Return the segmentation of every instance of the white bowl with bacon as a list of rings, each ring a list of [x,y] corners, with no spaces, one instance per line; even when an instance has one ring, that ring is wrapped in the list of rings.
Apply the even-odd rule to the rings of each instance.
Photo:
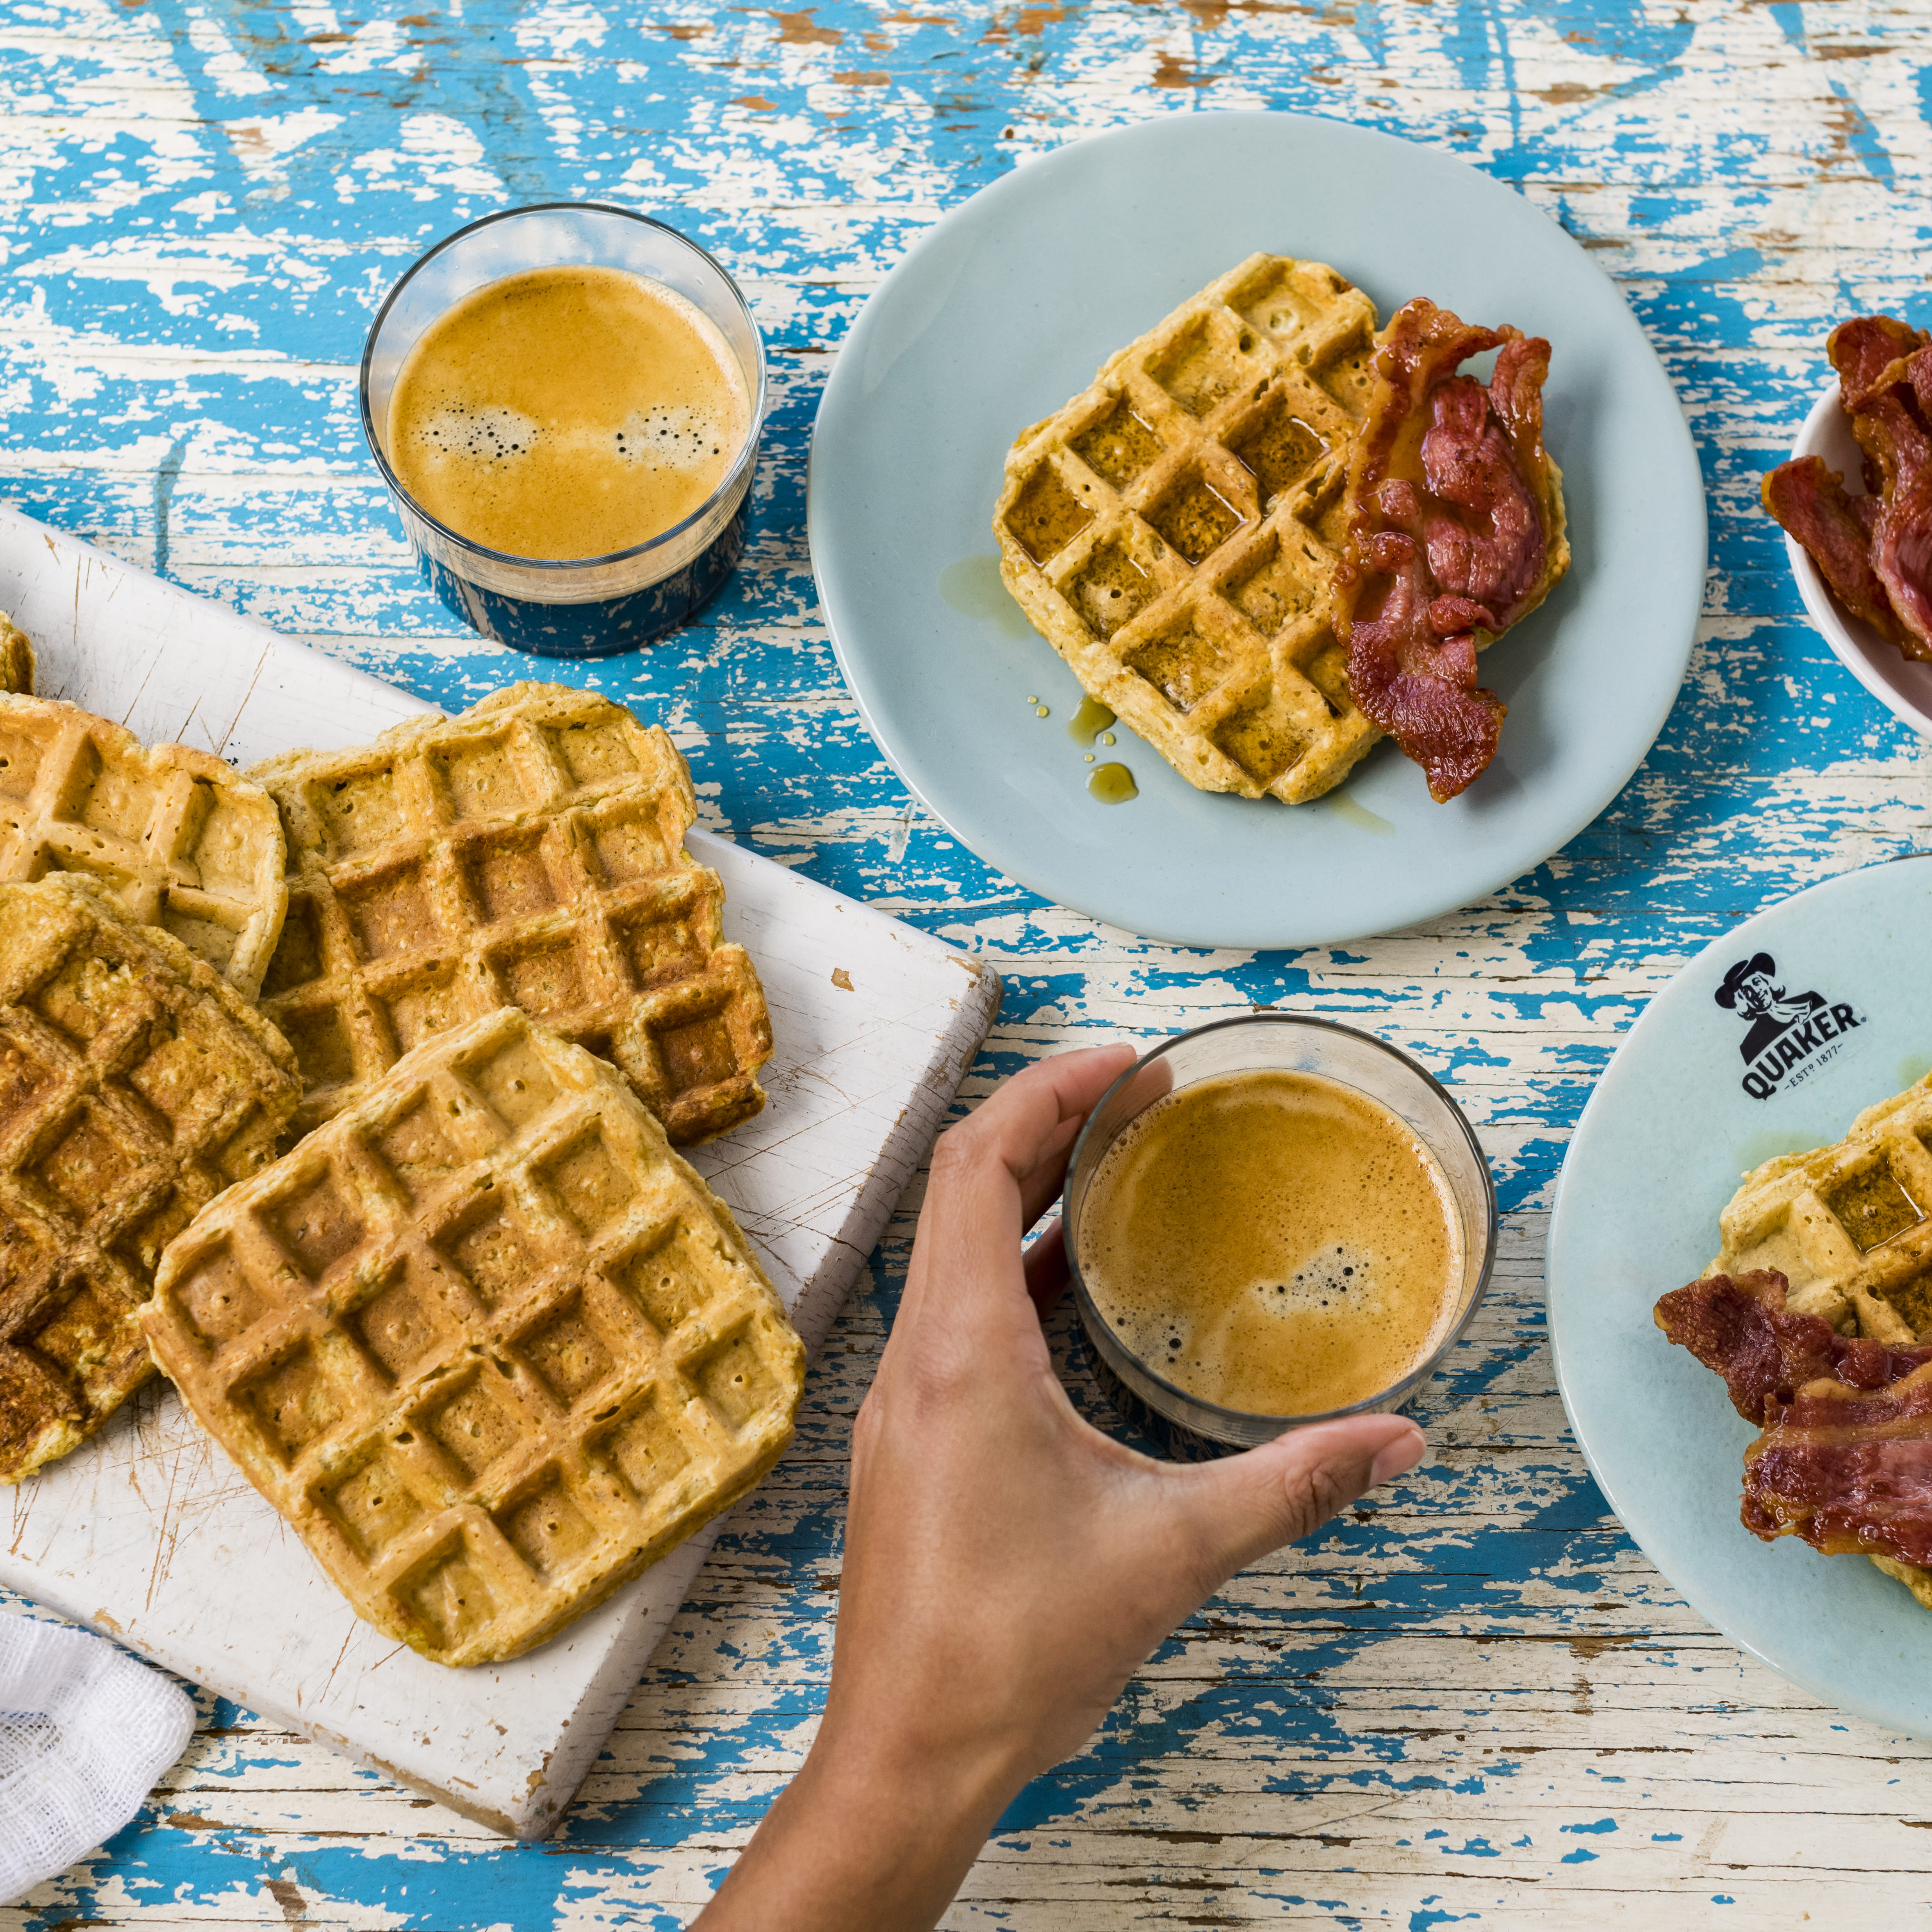
[[[1910,660],[1870,622],[1851,614],[1837,600],[1811,556],[1797,539],[1786,532],[1784,538],[1792,572],[1808,614],[1839,659],[1864,688],[1913,730],[1932,738],[1932,663]],[[1840,400],[1840,382],[1834,376],[1811,408],[1792,448],[1793,459],[1816,455],[1844,478],[1846,490],[1853,496],[1864,495],[1863,455]]]

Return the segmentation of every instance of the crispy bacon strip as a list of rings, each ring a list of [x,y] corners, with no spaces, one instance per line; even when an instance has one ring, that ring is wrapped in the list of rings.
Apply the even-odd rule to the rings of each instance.
[[[1882,314],[1850,318],[1832,329],[1826,341],[1826,353],[1840,378],[1840,402],[1848,414],[1856,416],[1892,379],[1889,373],[1894,365],[1925,345],[1927,337],[1896,318]],[[1876,489],[1876,477],[1868,479]]]
[[[1659,1328],[1725,1378],[1738,1412],[1763,1430],[1745,1454],[1743,1523],[1762,1539],[1795,1534],[1825,1553],[1862,1552],[1932,1568],[1932,1346],[1892,1351],[1877,1341],[1838,1336],[1821,1319],[1787,1309],[1786,1277],[1773,1270],[1735,1277],[1716,1275],[1663,1296],[1654,1312]]]
[[[1866,497],[1850,497],[1840,477],[1815,458],[1795,459],[1768,473],[1761,490],[1765,508],[1808,551],[1846,610],[1869,622],[1909,658],[1932,661],[1932,338],[1892,316],[1852,317],[1831,332],[1826,351],[1840,378],[1840,396],[1862,451]]]
[[[1444,801],[1465,789],[1493,758],[1505,706],[1476,682],[1476,650],[1538,604],[1567,567],[1556,475],[1543,447],[1541,392],[1549,368],[1550,344],[1512,328],[1476,328],[1418,297],[1392,317],[1376,356],[1376,392],[1350,461],[1350,533],[1333,586],[1334,628],[1348,649],[1348,681],[1358,706],[1425,770],[1432,796]],[[1499,352],[1488,387],[1456,373],[1464,360],[1493,349]]]
[[[1763,506],[1808,551],[1840,602],[1853,614],[1868,621],[1891,642],[1910,655],[1916,655],[1916,642],[1898,620],[1886,587],[1874,567],[1870,548],[1878,502],[1873,496],[1849,496],[1841,474],[1829,470],[1822,459],[1814,455],[1790,460],[1767,473],[1761,485]]]

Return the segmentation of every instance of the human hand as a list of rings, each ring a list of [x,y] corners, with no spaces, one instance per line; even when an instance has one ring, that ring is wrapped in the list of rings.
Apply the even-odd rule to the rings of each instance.
[[[832,1673],[826,1713],[806,1766],[780,1798],[702,1919],[706,1932],[818,1932],[818,1928],[927,1928],[936,1922],[1004,1805],[1027,1780],[1081,1747],[1148,1652],[1231,1575],[1259,1556],[1310,1532],[1370,1487],[1413,1468],[1424,1453],[1420,1430],[1400,1415],[1366,1416],[1288,1432],[1265,1447],[1207,1465],[1154,1462],[1106,1436],[1079,1418],[1054,1372],[1039,1318],[1066,1279],[1058,1222],[1022,1260],[1021,1238],[1059,1194],[1070,1150],[1088,1113],[1133,1056],[1124,1046],[1076,1052],[1027,1069],[939,1141],[901,1310],[855,1430],[850,1508]]]

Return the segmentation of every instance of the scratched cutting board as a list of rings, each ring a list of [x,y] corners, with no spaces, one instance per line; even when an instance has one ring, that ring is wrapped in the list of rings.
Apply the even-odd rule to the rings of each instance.
[[[503,1666],[459,1671],[430,1664],[358,1620],[290,1531],[162,1386],[148,1391],[90,1444],[0,1498],[0,1582],[104,1632],[183,1676],[353,1754],[506,1834],[538,1838],[554,1828],[711,1545],[715,1522],[546,1647]],[[763,1076],[770,1102],[755,1120],[694,1157],[750,1234],[808,1348],[822,1340],[911,1173],[922,1159],[999,1004],[999,977],[956,950],[717,838],[693,831],[689,848],[724,878],[725,936],[743,943],[759,967],[771,1010],[776,1052]],[[244,764],[291,746],[349,745],[430,707],[390,686],[0,507],[0,602],[35,642],[41,690],[120,720],[148,741],[177,740]],[[509,676],[544,676],[536,662],[506,667]]]

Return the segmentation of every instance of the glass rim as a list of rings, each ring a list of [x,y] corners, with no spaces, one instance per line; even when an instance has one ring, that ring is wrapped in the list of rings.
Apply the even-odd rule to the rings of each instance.
[[[1282,1431],[1369,1413],[1388,1412],[1431,1375],[1466,1330],[1486,1294],[1493,1271],[1500,1222],[1493,1176],[1466,1113],[1445,1085],[1412,1056],[1366,1030],[1319,1016],[1266,1008],[1189,1028],[1168,1036],[1138,1058],[1109,1085],[1086,1117],[1068,1159],[1069,1179],[1078,1168],[1096,1119],[1112,1097],[1144,1069],[1184,1043],[1216,1033],[1245,1027],[1286,1025],[1343,1035],[1378,1048],[1420,1079],[1444,1103],[1462,1134],[1483,1180],[1484,1214],[1481,1268],[1462,1310],[1426,1358],[1404,1377],[1356,1402],[1334,1409],[1282,1415],[1225,1407],[1172,1383],[1125,1342],[1094,1304],[1080,1269],[1075,1239],[1063,1242],[1078,1312],[1161,1391],[1215,1422],[1223,1418],[1244,1432],[1257,1422],[1282,1424]],[[1193,1426],[1170,1416],[1180,1426]]]
[[[687,535],[743,484],[757,453],[769,390],[763,334],[734,277],[704,247],[664,220],[616,205],[586,201],[552,201],[503,209],[473,220],[441,238],[412,262],[386,296],[368,328],[358,370],[358,406],[365,440],[388,488],[423,522],[463,551],[488,562],[539,571],[578,572],[634,561]],[[400,482],[376,433],[370,400],[370,379],[376,340],[392,308],[416,276],[443,251],[494,224],[536,214],[565,213],[610,214],[658,230],[692,251],[718,274],[738,304],[758,348],[755,380],[743,445],[719,486],[698,508],[675,524],[639,544],[612,552],[568,559],[532,558],[494,549],[464,536],[430,514]]]

